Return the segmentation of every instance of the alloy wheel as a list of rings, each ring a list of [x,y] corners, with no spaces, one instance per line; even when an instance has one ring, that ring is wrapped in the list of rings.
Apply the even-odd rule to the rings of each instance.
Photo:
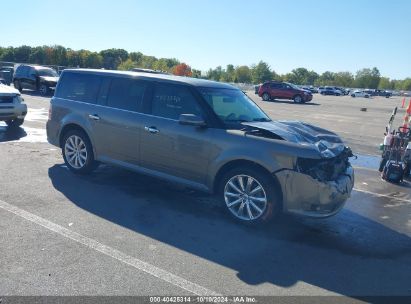
[[[65,155],[68,163],[69,163],[69,165],[76,169],[80,169],[84,167],[86,163],[88,154],[86,146],[82,138],[76,135],[71,135],[73,136],[68,137],[65,143],[64,150]]]
[[[227,207],[234,216],[242,220],[248,221],[252,221],[257,219],[263,215],[267,207],[267,196],[261,184],[253,177],[246,175],[237,175],[229,179],[224,188],[224,198]]]

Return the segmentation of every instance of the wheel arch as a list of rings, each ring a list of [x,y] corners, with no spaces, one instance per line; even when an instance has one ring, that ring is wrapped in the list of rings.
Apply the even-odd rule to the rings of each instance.
[[[282,191],[281,185],[275,175],[273,174],[263,166],[257,163],[250,160],[238,159],[240,160],[232,160],[228,162],[219,168],[213,182],[212,189],[212,193],[217,193],[219,188],[219,184],[226,173],[235,168],[242,167],[246,167],[255,169],[269,176],[272,181],[274,186],[277,188],[279,196],[279,201],[282,207],[283,196]]]
[[[63,146],[63,139],[65,134],[69,131],[74,130],[78,130],[85,133],[85,134],[92,145],[93,151],[95,154],[95,150],[94,145],[92,139],[90,135],[85,128],[81,127],[79,124],[73,123],[69,123],[65,125],[64,125],[61,130],[59,136],[59,145],[61,149]]]

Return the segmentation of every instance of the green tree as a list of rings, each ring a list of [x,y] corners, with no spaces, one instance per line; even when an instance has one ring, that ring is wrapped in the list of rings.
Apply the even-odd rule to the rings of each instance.
[[[297,84],[302,85],[304,84],[313,85],[315,82],[319,77],[317,73],[313,71],[309,71],[305,68],[299,67],[301,68],[294,69],[289,73],[285,75],[285,77],[286,81]]]
[[[128,53],[126,50],[122,49],[118,49],[112,48],[113,49],[102,50],[100,53],[103,59],[103,67],[106,69],[117,69],[118,65],[122,62],[128,59]]]
[[[153,69],[153,67],[155,63],[157,60],[157,58],[153,56],[149,56],[143,55],[138,63],[138,65],[139,67],[149,69]]]
[[[388,90],[393,88],[391,82],[389,78],[385,77],[381,77],[379,82],[378,89]]]
[[[411,78],[407,78],[401,81],[401,90],[410,91],[411,91]]]
[[[192,69],[192,77],[195,78],[201,78],[202,76],[201,72],[200,70]]]
[[[133,68],[137,67],[137,62],[134,61],[130,58],[125,61],[123,61],[120,65],[119,63],[118,70],[125,70],[127,71],[132,69]]]
[[[315,85],[322,86],[331,85],[335,85],[335,73],[329,71],[325,71],[327,72],[322,73],[319,78],[315,81]]]
[[[257,65],[253,66],[252,66],[251,70],[252,82],[255,84],[263,83],[264,82],[272,79],[272,74],[270,68],[268,64],[262,61],[260,61]]]
[[[334,74],[334,85],[345,87],[347,87],[348,88],[353,86],[354,82],[354,77],[352,73],[348,72],[338,72]]]
[[[29,61],[30,55],[32,51],[32,48],[29,46],[24,45],[14,49],[14,61],[22,63],[28,63]]]
[[[239,83],[251,83],[251,71],[249,67],[247,66],[237,66],[235,70],[235,77],[234,82]]]
[[[99,54],[95,52],[90,52],[92,53],[89,53],[85,61],[85,67],[92,68],[101,68],[101,67],[103,63],[103,57]]]
[[[0,59],[3,61],[15,61],[14,53],[14,49],[13,47],[9,47],[3,50],[3,52],[2,57]]]
[[[379,70],[375,67],[372,69],[367,68],[359,70],[356,74],[355,81],[355,85],[360,88],[362,88],[377,89],[381,78]]]

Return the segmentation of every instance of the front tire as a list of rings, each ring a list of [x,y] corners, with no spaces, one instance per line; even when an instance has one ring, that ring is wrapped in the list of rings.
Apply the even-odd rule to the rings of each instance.
[[[8,127],[12,128],[16,128],[20,126],[24,123],[24,119],[19,119],[17,118],[13,120],[7,120],[6,123]]]
[[[21,83],[17,80],[15,80],[13,84],[14,84],[14,86],[19,92],[23,92],[22,91]]]
[[[270,98],[270,94],[266,93],[265,92],[262,96],[263,101],[270,101],[271,97]]]
[[[387,162],[387,159],[386,158],[382,158],[380,162],[379,168],[379,172],[382,172],[383,171],[385,166]]]
[[[62,146],[62,152],[65,164],[66,164],[70,171],[76,174],[87,174],[93,171],[98,165],[94,158],[93,148],[89,139],[87,135],[83,131],[77,130],[69,130],[64,136]]]
[[[294,95],[293,101],[296,103],[302,103],[303,100],[301,95],[296,95],[295,97]]]
[[[40,95],[45,96],[48,94],[49,90],[49,88],[44,84],[40,84],[38,88],[38,90],[40,94]]]
[[[251,167],[244,167],[242,168],[235,168],[227,172],[221,180],[220,185],[219,195],[226,210],[234,219],[242,223],[252,225],[258,225],[267,223],[274,217],[280,213],[280,190],[275,184],[271,176],[262,170]]]

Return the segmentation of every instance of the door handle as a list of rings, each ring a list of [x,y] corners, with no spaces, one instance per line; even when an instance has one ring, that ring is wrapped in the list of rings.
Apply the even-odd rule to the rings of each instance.
[[[100,120],[100,117],[96,114],[89,114],[88,117],[93,120],[97,120],[96,121]]]
[[[145,125],[144,130],[153,134],[159,133],[159,130],[155,127],[151,126],[151,127],[146,126]]]

